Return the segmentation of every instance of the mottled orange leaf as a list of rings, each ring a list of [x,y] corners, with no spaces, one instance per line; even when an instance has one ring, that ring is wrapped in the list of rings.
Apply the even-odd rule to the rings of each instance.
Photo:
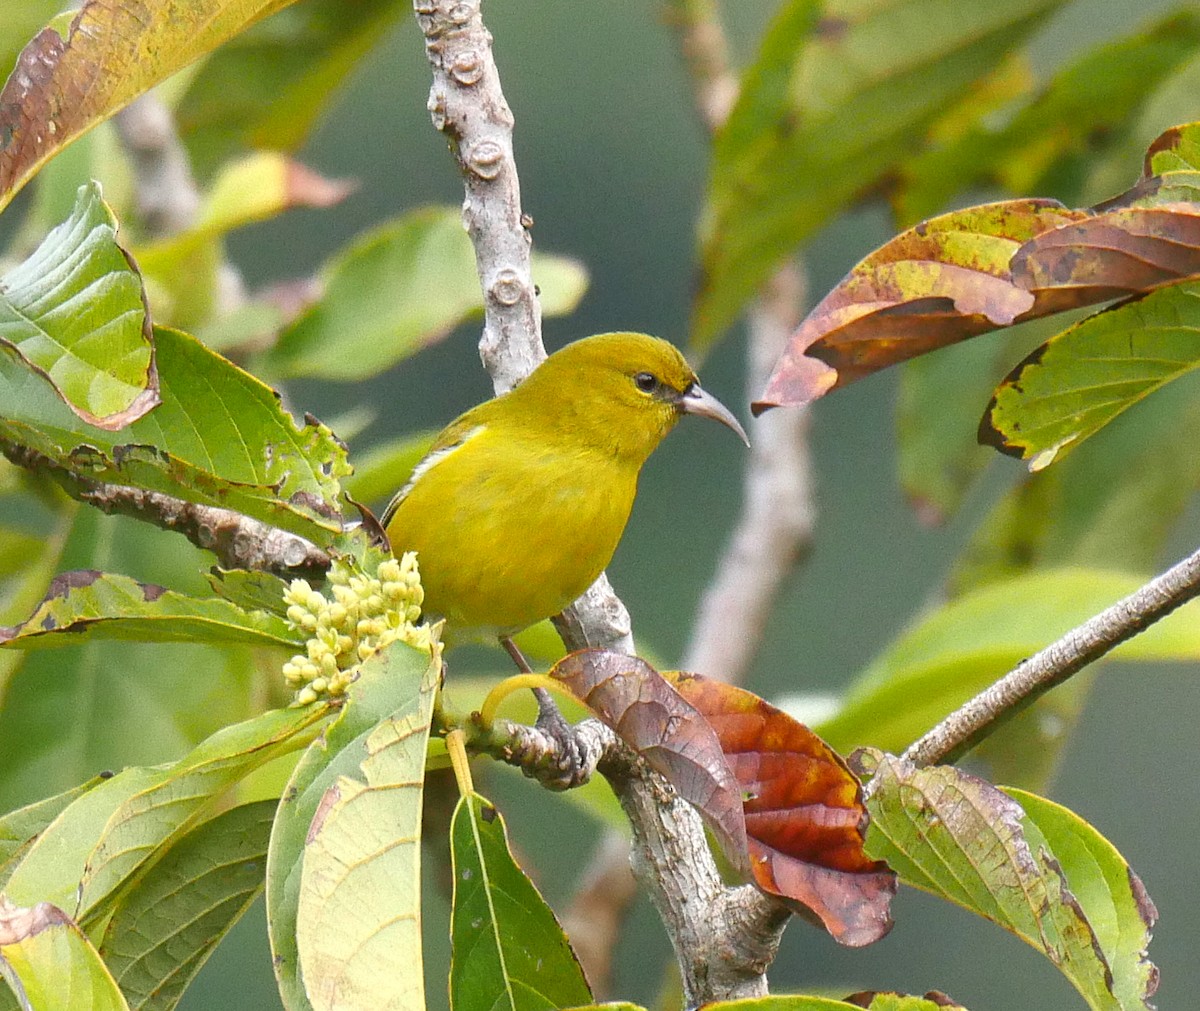
[[[582,649],[560,660],[550,672],[674,786],[679,795],[696,807],[720,843],[727,858],[737,869],[749,872],[746,827],[739,784],[727,761],[718,737],[710,723],[649,664],[635,657],[604,649]]]
[[[1011,266],[1014,282],[1037,296],[1045,312],[1054,312],[1146,292],[1166,284],[1200,275],[1200,204],[1176,202],[1149,207],[1119,207],[1046,232],[1028,241],[1013,257]]]
[[[867,256],[818,304],[792,336],[760,399],[752,407],[756,414],[770,407],[803,404],[875,371],[931,351],[1041,313],[1034,295],[1015,283],[1008,266],[1013,256],[1032,236],[1088,216],[1048,200],[1012,200],[973,207],[933,218],[902,233]]]
[[[25,47],[0,96],[0,208],[57,151],[145,91],[263,17],[290,4],[290,0],[112,0],[85,0],[64,38],[54,27],[44,29]]]
[[[752,869],[757,884],[762,890],[789,900],[811,919],[813,915],[840,944],[860,947],[882,938],[893,926],[888,907],[896,889],[896,879],[885,863],[867,858],[863,846],[868,818],[859,782],[841,757],[803,724],[746,690],[683,672],[664,672],[664,676],[712,725],[742,790]]]

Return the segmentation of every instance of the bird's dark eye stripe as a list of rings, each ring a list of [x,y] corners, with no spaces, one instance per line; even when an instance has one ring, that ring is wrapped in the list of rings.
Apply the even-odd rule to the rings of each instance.
[[[659,383],[656,377],[650,373],[646,372],[639,372],[633,377],[635,383],[640,390],[648,393],[653,391],[658,387]]]

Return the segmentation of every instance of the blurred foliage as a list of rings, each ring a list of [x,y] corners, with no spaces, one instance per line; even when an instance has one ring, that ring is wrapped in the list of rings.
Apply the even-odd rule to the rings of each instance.
[[[292,390],[279,384],[305,378],[322,385],[371,383],[478,316],[482,303],[469,241],[455,207],[433,206],[414,177],[416,197],[357,224],[341,203],[352,187],[303,167],[293,155],[410,6],[392,0],[186,0],[175,19],[136,19],[126,4],[87,2],[74,30],[62,17],[24,55],[0,110],[0,205],[31,185],[5,213],[4,285],[0,292],[0,957],[32,995],[57,1008],[70,987],[92,987],[98,1007],[171,1008],[264,886],[281,991],[288,1009],[320,1007],[339,986],[421,1007],[419,825],[426,754],[445,764],[446,748],[433,740],[436,663],[399,643],[363,662],[348,702],[289,708],[279,664],[306,636],[283,618],[276,577],[231,570],[206,575],[214,556],[133,519],[101,517],[85,501],[98,481],[189,505],[221,505],[367,562],[344,495],[380,506],[420,460],[431,434],[426,428],[376,437],[368,414],[329,425],[291,417]],[[967,8],[950,0],[782,0],[761,40],[749,43],[737,104],[715,140],[698,237],[692,348],[742,339],[733,322],[782,259],[861,208],[887,207],[906,256],[880,255],[861,262],[901,286],[867,301],[882,319],[880,367],[924,351],[896,351],[903,328],[977,325],[979,276],[1012,281],[1020,260],[1054,321],[975,339],[904,367],[898,463],[905,489],[929,520],[951,518],[978,490],[988,455],[973,442],[990,394],[989,426],[1043,468],[1010,487],[994,489],[937,599],[834,703],[818,729],[843,751],[861,743],[897,750],[1007,668],[1137,585],[1162,554],[1198,483],[1191,230],[1199,173],[1200,20],[1189,7],[1142,23],[1127,16],[1121,34],[1044,71],[1032,54],[1064,0]],[[1138,884],[1116,849],[1078,815],[1031,794],[1002,794],[956,769],[917,772],[886,756],[868,801],[883,854],[908,881],[1009,928],[1048,954],[1093,1008],[1143,1008],[1152,971],[1142,955],[1150,919]],[[492,803],[465,787],[449,840],[454,845],[452,1000],[458,1007],[584,1004],[592,998],[549,907],[521,868],[521,812],[512,813],[513,849]],[[1047,215],[1108,230],[1160,272],[1112,289],[1083,278],[1091,302],[1144,294],[1065,329],[1056,314],[1083,302],[1055,299],[1084,284],[1052,259],[1103,248],[1111,233],[1070,233],[1072,245],[1029,247],[1041,234],[1006,236],[943,226],[944,246],[913,245],[938,230],[910,225],[980,197],[1059,199],[1069,206],[1109,199],[1134,176],[1148,147],[1142,180],[1120,206]],[[147,88],[174,113],[195,175],[203,181],[193,222],[153,241],[139,216],[136,164],[106,120]],[[1094,678],[1079,679],[1021,714],[977,756],[1004,778],[1043,790],[1060,759]],[[295,212],[345,222],[347,240],[314,275],[286,256],[271,284],[251,291],[242,281],[256,265],[237,261],[237,232]],[[538,252],[533,266],[547,315],[573,313],[586,295],[589,272],[575,258]],[[1189,609],[1124,647],[1125,658],[1195,663],[1198,647]],[[0,12],[0,67],[58,12],[59,5],[16,0]],[[678,787],[687,751],[670,733],[700,718],[652,721],[634,746],[662,755]],[[590,786],[574,806],[595,829],[618,818],[611,793]],[[931,283],[934,267],[971,267],[976,280],[948,292]],[[866,995],[870,1007],[919,1008],[931,1002],[890,993]],[[850,1007],[836,1000],[773,997],[759,1007]],[[765,702],[748,754],[770,760]],[[531,656],[555,658],[544,627],[534,632]],[[538,56],[498,53],[501,74]],[[986,219],[976,207],[945,220]]]

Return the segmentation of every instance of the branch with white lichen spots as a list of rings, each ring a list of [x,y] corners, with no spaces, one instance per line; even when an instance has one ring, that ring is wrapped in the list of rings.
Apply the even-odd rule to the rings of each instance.
[[[128,486],[92,481],[59,466],[48,458],[24,446],[3,442],[0,449],[11,462],[28,470],[50,476],[72,497],[105,513],[132,517],[183,535],[194,544],[215,554],[222,567],[259,570],[287,577],[296,576],[321,577],[332,561],[326,552],[301,536],[277,528],[229,509],[191,502],[163,493]]]
[[[413,0],[434,77],[428,106],[435,126],[449,137],[465,184],[464,221],[474,245],[485,304],[485,321],[480,354],[498,392],[509,389],[527,375],[543,358],[539,310],[529,268],[529,220],[521,211],[518,179],[512,144],[512,115],[502,92],[492,49],[492,39],[482,20],[479,0]],[[688,1006],[714,1000],[761,995],[766,992],[764,970],[775,954],[784,915],[753,887],[726,888],[713,861],[698,814],[657,775],[640,768],[636,774],[623,775],[601,762],[633,826],[633,870],[659,910],[678,957]],[[633,652],[627,612],[602,577],[556,624],[569,648],[602,645]]]

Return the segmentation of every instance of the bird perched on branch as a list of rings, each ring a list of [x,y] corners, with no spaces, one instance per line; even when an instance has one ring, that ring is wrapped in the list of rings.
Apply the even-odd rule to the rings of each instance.
[[[508,636],[564,609],[590,586],[611,560],[631,512],[641,467],[685,413],[709,417],[729,427],[749,445],[741,425],[727,408],[700,387],[697,377],[675,346],[649,335],[621,332],[583,338],[548,357],[514,390],[474,407],[447,426],[387,508],[382,519],[395,552],[416,550],[427,616],[446,619],[450,642]]]

